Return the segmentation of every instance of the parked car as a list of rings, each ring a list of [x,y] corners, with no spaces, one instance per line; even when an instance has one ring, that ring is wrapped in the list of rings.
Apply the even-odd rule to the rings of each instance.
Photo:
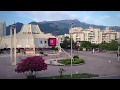
[[[47,54],[45,51],[44,56],[48,56],[48,52]]]
[[[118,53],[117,56],[118,58]],[[120,54],[119,55],[120,57]]]
[[[48,53],[46,52],[40,51],[40,54],[43,54],[44,56],[48,56]]]

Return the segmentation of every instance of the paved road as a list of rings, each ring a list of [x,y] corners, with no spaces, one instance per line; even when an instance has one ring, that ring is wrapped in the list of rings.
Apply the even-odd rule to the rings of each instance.
[[[48,65],[48,69],[45,71],[41,71],[38,73],[38,77],[51,76],[59,75],[59,71],[58,73],[59,68],[63,68],[67,71],[63,73],[66,74],[71,74],[71,70],[73,74],[74,73],[76,72],[83,73],[88,73],[99,74],[101,76],[116,75],[120,75],[120,62],[117,61],[117,59],[116,54],[112,53],[99,53],[91,54],[91,52],[84,51],[80,51],[79,50],[78,55],[81,57],[85,60],[85,64],[76,66],[72,66],[72,69],[71,66],[54,66]],[[27,77],[23,74],[17,73],[15,71],[16,66],[11,66],[10,63],[10,58],[8,54],[4,55],[0,55],[0,79],[17,79],[25,78]],[[45,58],[45,60],[57,58],[70,58],[69,56],[64,53],[62,53],[58,55],[51,55],[47,57],[43,57]],[[22,57],[20,54],[18,55],[17,56],[17,62],[19,62]],[[77,51],[73,51],[74,55],[77,55]],[[68,53],[70,53],[70,50],[67,50]],[[110,63],[109,61],[110,59]],[[111,78],[113,78],[112,76]]]
[[[84,58],[84,56],[92,58],[90,57],[95,58],[97,59],[95,60],[101,60],[99,59],[104,60],[118,61],[118,59],[116,55],[117,54],[111,53],[106,52],[108,53],[94,53],[93,55],[91,51],[77,51],[73,50],[74,55],[72,56],[77,55],[79,55],[81,58],[83,56]],[[66,51],[70,54],[70,50]]]

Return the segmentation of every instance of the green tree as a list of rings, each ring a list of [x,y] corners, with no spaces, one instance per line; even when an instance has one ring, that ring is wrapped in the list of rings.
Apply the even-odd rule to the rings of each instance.
[[[87,41],[81,41],[81,47],[84,48],[90,48],[91,46],[91,42]]]
[[[58,50],[58,48],[54,46],[50,49],[54,50]]]
[[[66,36],[63,42],[64,43],[62,43],[59,45],[63,48],[71,48],[71,39],[70,38]],[[74,46],[74,41],[72,39],[72,46]]]
[[[103,42],[100,44],[99,43],[99,48],[102,49],[107,49],[108,50],[109,43]]]
[[[99,48],[99,44],[91,44],[91,48]]]
[[[116,51],[118,49],[119,43],[117,41],[113,40],[109,43],[108,48],[108,49],[112,51]]]

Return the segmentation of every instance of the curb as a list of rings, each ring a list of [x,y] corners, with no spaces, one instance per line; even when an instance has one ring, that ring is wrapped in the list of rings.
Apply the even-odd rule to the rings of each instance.
[[[116,76],[120,76],[120,74],[116,75],[109,75],[105,76],[93,77],[90,79],[98,79],[106,77],[110,77],[114,76],[112,77]]]
[[[76,66],[85,64],[85,61],[84,63],[76,64],[72,64],[72,66]],[[64,66],[71,66],[71,64],[67,65]]]
[[[57,66],[71,66],[71,64],[67,65],[62,64],[58,65],[52,64],[48,64],[46,65]],[[76,64],[72,64],[72,66],[76,66],[85,64],[85,61],[84,63]]]

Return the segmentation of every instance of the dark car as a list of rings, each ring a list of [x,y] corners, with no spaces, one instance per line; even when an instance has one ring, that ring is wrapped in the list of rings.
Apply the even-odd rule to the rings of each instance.
[[[48,56],[48,53],[46,52],[40,51],[40,54],[43,54],[44,56]]]
[[[117,56],[118,58],[118,53]],[[120,57],[120,54],[119,55]]]

